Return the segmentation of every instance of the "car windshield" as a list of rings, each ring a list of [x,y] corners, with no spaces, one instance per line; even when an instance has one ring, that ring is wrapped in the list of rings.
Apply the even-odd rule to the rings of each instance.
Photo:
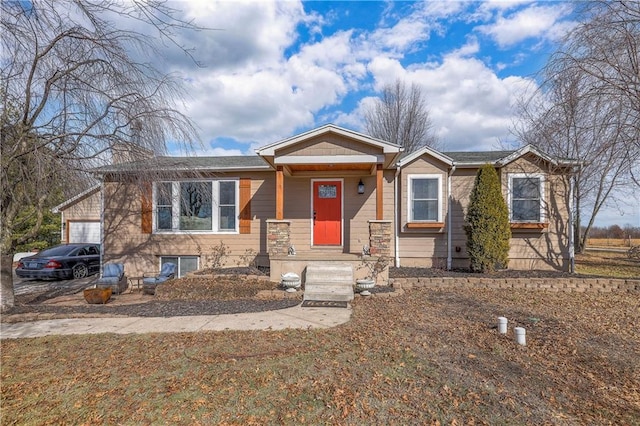
[[[47,257],[62,256],[66,256],[70,254],[74,250],[78,248],[74,246],[57,246],[52,248],[45,250],[41,252],[36,256],[41,257]]]

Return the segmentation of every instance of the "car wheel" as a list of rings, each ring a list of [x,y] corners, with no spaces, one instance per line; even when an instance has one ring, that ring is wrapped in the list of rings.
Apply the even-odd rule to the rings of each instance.
[[[84,278],[88,276],[88,269],[86,265],[82,264],[78,264],[73,267],[72,272],[73,270],[73,278],[75,279]]]

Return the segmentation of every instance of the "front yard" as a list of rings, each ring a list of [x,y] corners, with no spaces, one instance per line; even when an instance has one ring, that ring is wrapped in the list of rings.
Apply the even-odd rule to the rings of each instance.
[[[2,341],[1,394],[2,424],[373,424],[636,424],[640,423],[640,305],[637,293],[556,293],[527,290],[457,289],[416,289],[394,298],[361,298],[354,300],[352,321],[340,327],[323,331],[235,332],[176,334],[71,336]],[[527,346],[519,346],[514,342],[513,326],[526,327]],[[499,335],[496,328],[498,315],[509,318],[508,335]]]

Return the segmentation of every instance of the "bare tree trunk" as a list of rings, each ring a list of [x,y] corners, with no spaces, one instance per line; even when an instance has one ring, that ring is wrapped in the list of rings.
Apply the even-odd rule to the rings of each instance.
[[[13,272],[12,267],[13,259],[13,255],[2,255],[0,259],[0,312],[6,312],[13,307],[15,302],[14,298],[13,277]]]
[[[581,232],[582,231],[581,226],[580,203],[580,199],[581,198],[577,197],[575,203],[575,209],[576,211],[574,225],[573,223],[574,229],[574,239],[575,249],[576,253],[582,253],[584,249]]]

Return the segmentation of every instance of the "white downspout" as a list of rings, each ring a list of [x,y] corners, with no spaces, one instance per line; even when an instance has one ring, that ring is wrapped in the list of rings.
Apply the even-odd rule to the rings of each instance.
[[[60,211],[61,217],[61,224],[60,228],[61,230],[61,236],[60,234],[61,241],[65,241],[65,244],[69,244],[69,242],[66,237],[67,233],[67,225],[65,222],[65,218],[64,211]]]
[[[574,174],[570,178],[569,201],[569,221],[568,225],[569,231],[569,251],[570,269],[570,273],[575,273],[575,258],[574,225],[574,218],[573,209],[574,204],[573,200],[574,196]]]
[[[398,232],[399,226],[398,219],[399,215],[398,211],[401,204],[401,200],[399,200],[398,189],[398,177],[400,173],[400,166],[396,165],[396,171],[394,181],[394,197],[395,202],[394,215],[394,219],[395,253],[395,267],[400,267],[399,241],[399,237]]]
[[[101,175],[100,180],[100,277],[102,277],[103,272],[104,250],[104,210],[105,206],[104,193],[104,175]]]
[[[453,200],[451,191],[452,185],[452,176],[456,169],[455,162],[452,166],[448,175],[447,184],[448,203],[447,220],[447,271],[452,269],[452,209]]]

